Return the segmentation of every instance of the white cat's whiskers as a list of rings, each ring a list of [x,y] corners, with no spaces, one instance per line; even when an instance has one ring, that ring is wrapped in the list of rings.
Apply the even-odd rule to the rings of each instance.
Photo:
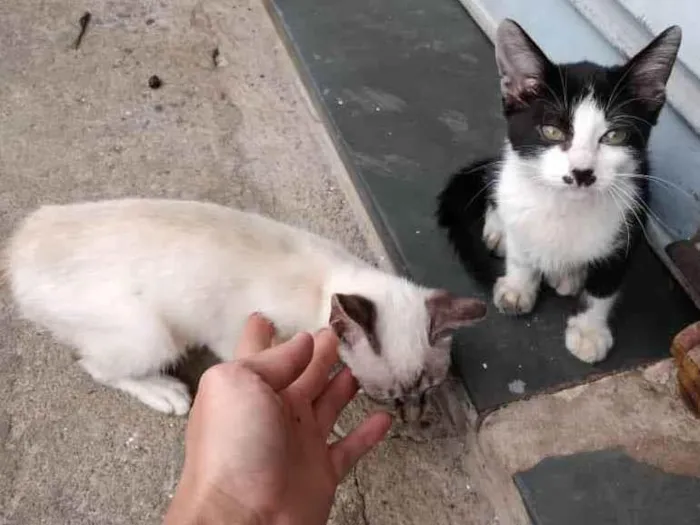
[[[567,84],[567,78],[566,74],[562,72],[562,69],[560,65],[557,65],[557,67],[561,83],[562,83],[563,91],[564,105],[564,109],[568,112],[569,109],[567,95],[568,91]]]
[[[640,123],[647,126],[650,130],[653,126],[649,121],[641,117],[626,114],[613,117],[610,121],[613,124],[621,123],[624,126],[628,126],[634,129],[639,137],[644,141],[647,131],[641,127]]]
[[[562,102],[562,100],[553,88],[546,82],[542,82],[542,85],[547,89],[554,99],[557,105],[557,109],[564,111],[566,111],[568,107],[565,102]],[[564,95],[564,99],[566,98]]]
[[[617,185],[612,185],[609,190],[616,192],[617,196],[622,200],[623,204],[634,216],[645,238],[648,242],[652,243],[651,237],[648,234],[644,221],[638,212],[642,211],[656,219],[660,224],[667,228],[667,226],[651,211],[649,207],[644,204],[639,197],[632,195],[627,189]]]
[[[496,178],[492,180],[488,181],[481,190],[480,190],[468,201],[464,207],[465,210],[469,208],[476,200],[477,198],[492,187],[493,187],[496,182]]]
[[[618,185],[618,189],[624,193],[632,202],[634,204],[648,215],[652,217],[667,233],[671,233],[673,230],[666,222],[662,220],[640,196],[634,194],[628,189],[623,190],[623,188]],[[648,236],[647,235],[647,240],[650,240]],[[646,231],[645,234],[646,237]]]
[[[620,88],[632,69],[628,68],[618,80],[613,89],[604,110],[605,114],[609,114],[609,110],[611,105],[615,102],[619,93]]]
[[[606,109],[606,114],[615,114],[623,107],[634,102],[640,101],[654,103],[658,102],[655,99],[647,97],[632,97],[627,99],[626,99],[618,104],[618,105],[611,109]]]
[[[629,179],[645,179],[661,185],[668,190],[675,190],[691,200],[695,203],[696,199],[689,191],[677,184],[659,177],[646,174],[624,173],[618,173],[616,176]]]
[[[551,109],[558,112],[562,109],[558,104],[554,103],[551,101],[544,98],[536,98],[532,100],[534,101],[532,102],[540,102]]]
[[[627,235],[627,241],[625,254],[628,255],[630,247],[631,240],[631,236],[630,227],[627,216],[625,212],[625,207],[619,200],[612,188],[610,188],[608,192],[609,195],[615,204],[616,208],[618,208],[622,220],[625,226]]]

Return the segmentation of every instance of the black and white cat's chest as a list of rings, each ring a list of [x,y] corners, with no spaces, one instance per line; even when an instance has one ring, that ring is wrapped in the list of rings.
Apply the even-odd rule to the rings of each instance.
[[[523,176],[509,173],[505,169],[496,186],[494,194],[498,214],[502,223],[509,252],[515,249],[543,270],[581,266],[610,255],[624,242],[625,218],[622,209],[611,195],[583,190],[578,194],[576,189],[564,190],[553,190]]]

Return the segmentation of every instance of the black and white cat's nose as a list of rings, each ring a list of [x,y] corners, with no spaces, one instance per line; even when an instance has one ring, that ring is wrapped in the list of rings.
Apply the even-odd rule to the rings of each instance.
[[[574,169],[571,171],[571,175],[567,175],[563,177],[563,180],[566,184],[571,185],[575,182],[577,186],[589,187],[596,182],[596,177],[591,169]]]

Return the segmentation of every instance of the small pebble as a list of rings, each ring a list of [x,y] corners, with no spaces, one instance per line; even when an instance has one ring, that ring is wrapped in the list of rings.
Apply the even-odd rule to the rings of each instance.
[[[148,80],[148,84],[151,89],[159,89],[162,85],[163,83],[161,79],[156,75],[152,75]]]

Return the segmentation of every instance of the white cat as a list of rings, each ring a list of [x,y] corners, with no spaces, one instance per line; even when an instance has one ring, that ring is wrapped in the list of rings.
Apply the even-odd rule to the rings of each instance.
[[[7,251],[7,270],[12,293],[24,317],[50,330],[57,339],[78,349],[81,365],[97,381],[129,393],[156,410],[181,415],[188,412],[191,400],[185,385],[161,371],[181,358],[191,345],[206,345],[221,359],[231,359],[242,327],[249,313],[260,312],[273,322],[283,339],[299,331],[314,331],[331,324],[341,340],[340,354],[368,395],[379,401],[423,406],[425,392],[443,381],[449,369],[451,332],[484,317],[487,307],[480,300],[454,298],[445,291],[427,289],[375,269],[326,239],[258,215],[208,203],[174,200],[128,199],[42,207],[24,220],[10,240]]]

